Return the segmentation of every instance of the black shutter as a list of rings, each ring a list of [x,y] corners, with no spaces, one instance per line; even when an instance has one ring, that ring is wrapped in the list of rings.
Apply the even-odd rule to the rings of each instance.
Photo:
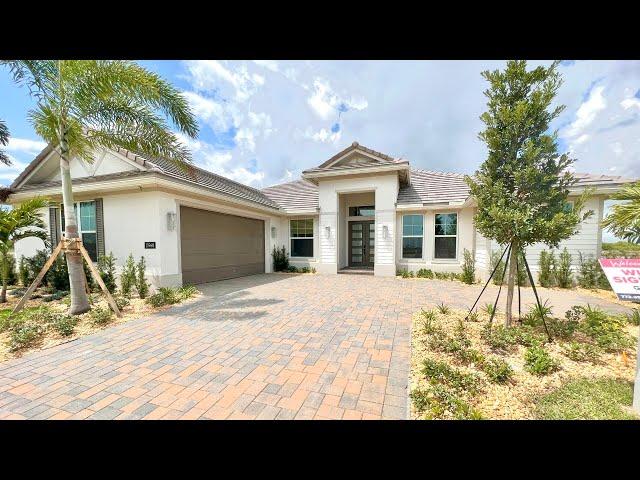
[[[60,219],[60,213],[59,209],[54,207],[49,207],[49,221],[50,233],[51,245],[52,251],[57,245],[61,241]]]
[[[99,258],[105,255],[104,229],[103,212],[103,200],[104,199],[100,198],[95,199],[96,217],[96,226],[97,257]]]

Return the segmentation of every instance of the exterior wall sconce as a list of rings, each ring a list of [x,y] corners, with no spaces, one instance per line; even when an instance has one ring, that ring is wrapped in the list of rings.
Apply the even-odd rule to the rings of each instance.
[[[166,216],[167,224],[167,230],[170,231],[174,231],[176,227],[176,213],[174,212],[167,212]]]
[[[274,240],[276,238],[277,232],[276,228],[277,227],[273,226],[271,228],[271,236]]]
[[[383,225],[383,238],[387,239],[389,235],[389,232],[388,225]]]
[[[326,237],[329,238],[330,238],[331,234],[331,227],[327,225],[328,226],[325,226]]]

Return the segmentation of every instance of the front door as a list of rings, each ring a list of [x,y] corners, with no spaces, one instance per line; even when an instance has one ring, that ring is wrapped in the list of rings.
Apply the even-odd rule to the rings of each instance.
[[[360,267],[374,267],[375,240],[375,226],[374,221],[354,221],[349,223],[349,266]]]

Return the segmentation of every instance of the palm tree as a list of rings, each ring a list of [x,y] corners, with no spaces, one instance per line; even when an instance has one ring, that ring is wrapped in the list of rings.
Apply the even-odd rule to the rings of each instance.
[[[627,185],[611,197],[612,199],[625,201],[625,203],[618,204],[611,206],[611,211],[602,222],[603,227],[608,228],[612,233],[618,237],[633,243],[640,243],[640,182]]]
[[[12,253],[16,241],[24,238],[35,237],[42,239],[46,244],[48,241],[45,225],[39,210],[46,207],[48,203],[45,199],[38,197],[26,201],[11,210],[0,210],[0,269],[2,284],[2,289],[0,295],[0,303],[6,303],[6,292],[9,274],[10,262],[9,257]]]
[[[8,144],[9,138],[9,131],[4,121],[0,120],[0,145],[5,146]],[[2,150],[0,148],[0,163],[7,165],[11,165],[11,161],[7,154]]]
[[[74,214],[72,185],[70,173],[70,161],[73,157],[92,163],[94,151],[98,148],[123,148],[136,153],[167,158],[185,169],[191,161],[190,153],[171,130],[165,118],[169,118],[179,131],[194,139],[198,133],[197,122],[180,92],[157,75],[132,62],[122,61],[35,60],[31,61],[4,61],[0,63],[8,66],[16,83],[28,86],[30,93],[37,101],[37,106],[27,114],[37,134],[55,148],[60,157],[60,163],[65,221],[65,238],[79,238],[76,219]],[[70,314],[81,314],[91,309],[84,287],[84,271],[80,254],[68,251],[65,255],[68,267],[71,293]]]

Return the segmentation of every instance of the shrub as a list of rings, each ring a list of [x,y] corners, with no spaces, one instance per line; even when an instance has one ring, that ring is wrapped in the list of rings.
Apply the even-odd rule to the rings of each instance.
[[[165,287],[159,288],[157,293],[147,298],[147,303],[149,303],[152,307],[156,308],[161,306],[174,304],[177,303],[181,300],[181,297],[177,290],[171,288]]]
[[[492,383],[505,383],[510,380],[513,374],[513,370],[507,362],[499,358],[492,358],[485,361],[481,364],[481,369],[487,376]]]
[[[8,266],[7,275],[7,285],[18,285],[18,278],[16,270],[16,266],[15,259],[14,255],[10,254],[7,257]]]
[[[433,271],[429,269],[422,268],[417,271],[417,272],[416,276],[420,278],[426,278],[430,279],[434,278],[434,273]]]
[[[285,247],[283,246],[279,248],[275,245],[272,252],[273,266],[275,272],[284,271],[288,271],[289,265],[289,259],[287,255]]]
[[[311,268],[311,273],[314,274],[316,273],[316,268]]]
[[[25,286],[29,286],[33,282],[40,271],[43,267],[47,260],[49,256],[49,252],[45,250],[38,250],[35,255],[32,256],[25,259],[26,267],[28,273],[27,277],[27,281]],[[50,272],[47,272],[42,280],[41,285],[45,286],[48,285]]]
[[[138,292],[139,298],[144,299],[146,298],[149,292],[149,284],[146,280],[145,274],[146,272],[146,261],[144,256],[142,256],[136,266],[136,270],[135,287]]]
[[[120,277],[120,288],[122,295],[126,296],[130,296],[133,288],[136,282],[136,267],[134,258],[131,253],[127,258]]]
[[[490,348],[495,351],[507,352],[511,350],[519,343],[515,327],[510,328],[506,328],[502,325],[498,325],[491,328],[489,324],[486,324],[481,333],[481,337]]]
[[[616,316],[608,315],[600,309],[588,306],[583,308],[584,314],[584,320],[580,323],[579,327],[581,331],[593,339],[599,347],[608,352],[619,352],[633,346],[634,344],[633,338],[626,333],[623,328],[624,327],[623,320]]]
[[[119,310],[123,310],[126,306],[130,305],[130,300],[129,298],[122,295],[116,295],[115,297],[114,295],[114,300]]]
[[[94,307],[89,313],[90,321],[95,325],[103,325],[108,323],[112,320],[113,316],[113,312],[109,309],[98,307]]]
[[[559,369],[559,363],[551,357],[547,350],[540,344],[530,346],[526,351],[524,356],[525,364],[525,369],[532,374],[539,376],[547,375]]]
[[[477,322],[479,321],[479,316],[476,310],[468,314],[467,319],[468,321]]]
[[[99,273],[108,290],[112,294],[114,294],[117,288],[115,277],[116,277],[115,270],[115,263],[116,259],[111,252],[107,255],[103,255],[98,258],[98,267]]]
[[[190,298],[194,296],[198,293],[198,291],[196,287],[192,285],[183,285],[177,289],[176,296],[177,294],[178,301],[182,301]]]
[[[461,281],[467,284],[473,284],[475,281],[475,259],[470,251],[465,248],[463,254],[463,258],[462,273],[460,277]]]
[[[13,352],[33,345],[37,343],[45,333],[45,327],[41,324],[37,322],[28,320],[15,323],[11,328],[11,333],[9,343],[10,350]]]
[[[441,280],[449,280],[450,278],[449,274],[446,272],[434,272],[435,278]]]
[[[502,253],[497,251],[493,251],[490,258],[491,268],[491,272],[498,264],[498,267],[492,279],[492,280],[495,285],[499,285],[504,284],[502,276],[503,276],[503,272],[505,267],[505,262],[501,257]]]
[[[403,278],[409,278],[409,271],[406,269],[402,269],[399,271],[399,275]]]
[[[57,291],[70,291],[69,277],[66,259],[62,252],[56,259],[47,274],[48,280],[48,284]]]
[[[51,324],[58,333],[63,336],[69,336],[73,334],[78,321],[78,317],[70,315],[62,314],[57,314]]]
[[[600,358],[600,350],[594,345],[577,342],[571,342],[563,348],[563,354],[570,359],[577,362],[588,362],[594,364],[598,363]]]
[[[626,317],[627,322],[633,325],[638,326],[640,325],[640,309],[636,308],[634,309],[633,309],[631,313],[627,314]]]
[[[547,288],[555,286],[556,282],[555,280],[554,273],[556,266],[556,260],[553,251],[548,252],[544,249],[540,254],[538,280],[540,285]]]
[[[484,312],[488,314],[488,315],[492,315],[494,312],[494,304],[490,303],[485,303],[484,307],[482,308]],[[497,307],[496,310],[497,312]]]
[[[590,289],[599,288],[610,288],[609,283],[598,261],[591,256],[585,258],[580,251],[579,253],[579,261],[580,263],[578,277],[578,283],[581,287]]]
[[[437,307],[439,312],[442,314],[446,315],[450,313],[450,307],[449,307],[443,302],[441,302]]]
[[[476,394],[479,390],[480,380],[477,374],[463,372],[450,366],[448,363],[427,358],[424,360],[421,372],[431,384],[444,384],[452,390],[458,393],[464,393],[470,395]]]
[[[24,255],[22,255],[19,262],[18,273],[19,281],[22,286],[27,287],[29,286],[29,272],[27,264]]]
[[[560,255],[554,271],[554,276],[556,280],[559,287],[564,288],[571,288],[573,285],[572,262],[572,258],[566,247],[565,248]]]
[[[449,415],[456,419],[464,419],[471,420],[482,419],[481,413],[469,405],[466,401],[455,394],[445,387],[436,384],[427,389],[418,389],[411,392],[410,396],[414,406],[419,413],[425,414],[426,418],[433,419],[445,418]]]
[[[410,278],[414,278],[414,274],[415,275],[413,271],[409,271],[409,276]]]

